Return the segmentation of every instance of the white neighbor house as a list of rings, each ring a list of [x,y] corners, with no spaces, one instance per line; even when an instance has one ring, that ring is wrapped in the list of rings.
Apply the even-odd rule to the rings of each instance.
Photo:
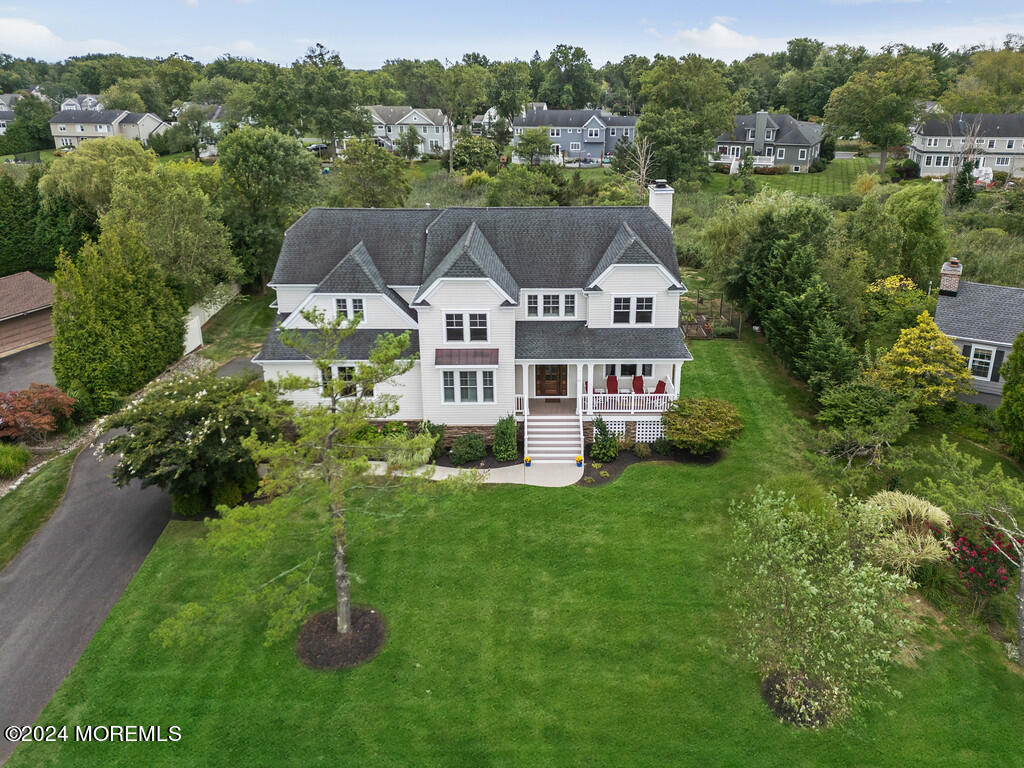
[[[311,209],[288,230],[271,284],[277,293],[278,318],[255,362],[262,366],[267,380],[290,374],[319,378],[311,361],[280,342],[279,329],[310,329],[300,312],[315,306],[331,316],[363,317],[358,330],[343,343],[333,375],[344,379],[355,362],[364,361],[379,334],[411,331],[411,354],[418,355],[413,370],[376,390],[399,395],[398,420],[444,423],[450,434],[476,430],[488,436],[498,419],[510,413],[523,423],[527,453],[536,461],[566,461],[580,454],[589,422],[601,414],[613,429],[649,442],[661,434],[660,414],[679,393],[682,364],[692,359],[679,328],[678,298],[686,289],[681,281],[670,226],[673,189],[660,180],[650,187],[650,206],[604,207],[397,209]],[[319,387],[293,395],[298,403],[314,404],[321,400]]]

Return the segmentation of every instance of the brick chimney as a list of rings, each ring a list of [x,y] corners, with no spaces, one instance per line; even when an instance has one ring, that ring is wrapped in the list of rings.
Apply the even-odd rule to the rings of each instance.
[[[949,261],[943,264],[940,275],[939,295],[956,296],[958,292],[959,284],[963,268],[962,264],[957,257],[951,257]]]
[[[658,179],[649,185],[649,205],[660,218],[671,228],[674,190],[665,179]]]

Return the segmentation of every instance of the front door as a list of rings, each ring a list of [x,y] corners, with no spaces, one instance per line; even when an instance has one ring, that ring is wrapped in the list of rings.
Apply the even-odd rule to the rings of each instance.
[[[535,386],[537,397],[555,397],[567,395],[567,365],[537,365]]]

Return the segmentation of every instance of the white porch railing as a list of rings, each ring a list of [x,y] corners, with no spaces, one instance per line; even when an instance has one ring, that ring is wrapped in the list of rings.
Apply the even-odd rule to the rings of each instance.
[[[524,413],[524,398],[522,394],[515,394],[515,413]]]
[[[644,394],[625,393],[621,394],[585,394],[581,396],[581,407],[583,412],[650,413],[664,412],[675,398],[673,394]]]

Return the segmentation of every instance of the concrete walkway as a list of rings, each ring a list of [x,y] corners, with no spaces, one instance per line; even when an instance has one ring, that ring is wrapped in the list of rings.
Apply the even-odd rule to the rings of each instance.
[[[534,463],[528,468],[523,464],[478,471],[482,474],[482,482],[490,484],[520,484],[544,487],[562,487],[572,485],[579,481],[583,475],[584,467],[578,467],[573,463]],[[434,470],[434,479],[443,479],[468,470],[441,466],[436,466]]]
[[[155,487],[142,490],[137,483],[119,490],[110,479],[114,458],[99,462],[90,445],[77,457],[64,499],[53,516],[0,574],[0,764],[4,763],[16,746],[2,737],[2,729],[10,725],[32,725],[75,663],[122,594],[164,528],[170,516],[170,497]]]

